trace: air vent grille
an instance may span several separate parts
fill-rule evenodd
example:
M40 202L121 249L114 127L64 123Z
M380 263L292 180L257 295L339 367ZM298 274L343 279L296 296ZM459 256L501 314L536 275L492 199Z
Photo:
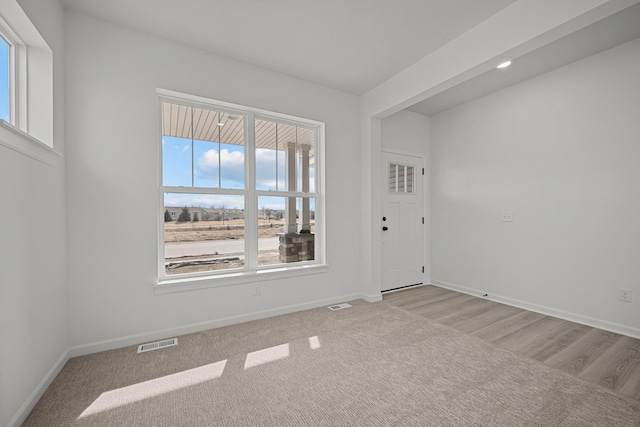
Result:
M343 309L352 307L350 304L346 303L341 303L343 304L338 304L330 306L328 306L329 309L333 311L335 311Z
M143 344L138 346L138 350L137 353L141 353L167 347L174 346L178 344L178 338L172 338L165 340L149 343Z

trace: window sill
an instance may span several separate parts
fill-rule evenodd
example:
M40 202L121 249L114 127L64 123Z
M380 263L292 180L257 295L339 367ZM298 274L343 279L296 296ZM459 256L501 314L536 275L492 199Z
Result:
M50 166L55 166L61 154L55 151L49 146L12 125L3 120L0 120L0 145L15 151L35 160Z
M330 267L326 264L314 264L292 267L290 266L250 271L230 272L227 274L212 276L203 276L186 278L166 279L160 281L154 287L155 294L162 294L228 286L288 278L313 274L326 273Z

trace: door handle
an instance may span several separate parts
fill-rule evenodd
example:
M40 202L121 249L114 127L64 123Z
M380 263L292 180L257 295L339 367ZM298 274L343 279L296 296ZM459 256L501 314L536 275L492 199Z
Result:
M387 231L388 229L388 227L384 226L382 228L383 231Z

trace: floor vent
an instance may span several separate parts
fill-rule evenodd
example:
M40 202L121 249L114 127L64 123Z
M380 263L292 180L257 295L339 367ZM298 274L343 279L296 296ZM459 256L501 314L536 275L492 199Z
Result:
M340 304L328 306L329 309L333 311L339 310L352 307L350 304L346 303L341 303L343 304Z
M178 345L178 338L172 338L170 339L164 340L156 342L143 344L138 346L138 349L137 353L141 353L158 349Z

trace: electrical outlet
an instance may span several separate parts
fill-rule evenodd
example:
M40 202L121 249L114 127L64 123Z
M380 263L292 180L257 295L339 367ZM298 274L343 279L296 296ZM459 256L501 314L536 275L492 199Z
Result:
M620 302L621 301L628 302L632 302L632 290L630 289L624 288L620 288L618 294Z
M260 284L256 284L254 290L254 296L258 296L261 295L261 286Z
M504 222L512 222L513 220L513 211L503 211L502 213L502 217L501 221Z

